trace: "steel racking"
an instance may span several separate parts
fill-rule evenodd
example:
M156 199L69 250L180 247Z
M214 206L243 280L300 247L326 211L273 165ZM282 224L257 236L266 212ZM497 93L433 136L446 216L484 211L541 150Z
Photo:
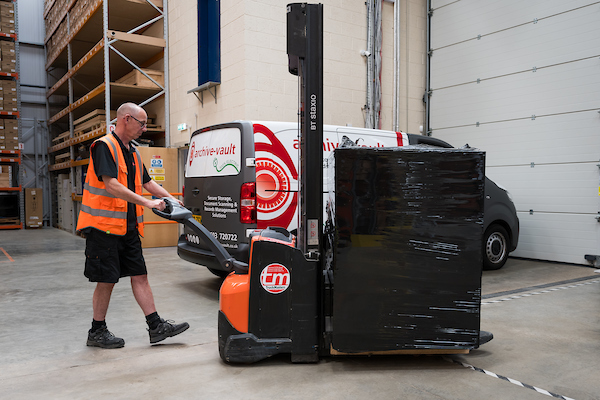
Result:
M8 195L15 194L18 198L19 216L14 218L0 218L0 229L19 229L23 228L24 212L24 200L22 192L21 165L21 152L20 145L14 145L14 137L20 144L20 133L19 120L20 100L18 80L19 76L19 68L18 57L19 51L17 39L18 30L16 2L10 1L0 1L0 43L2 64L0 70L0 82L3 88L0 95L1 101L0 120L2 124L0 136L5 140L4 145L0 145L0 167L9 167L10 173L8 186L3 186L3 180L0 184L0 194ZM5 92L6 83L15 83ZM5 129L5 121L11 123L10 129ZM10 49L5 48L4 44L10 44Z
M48 169L57 176L56 180L68 174L70 179L72 205L70 225L60 227L74 231L78 203L81 199L83 174L89 162L89 153L84 150L94 139L106 134L117 107L124 102L130 101L145 107L150 117L156 117L154 122L141 139L162 146L169 146L168 121L168 35L166 12L168 0L46 0L44 15L46 23L46 68L48 79L46 96L49 131L48 151L54 160ZM58 205L60 192L57 187L55 191Z

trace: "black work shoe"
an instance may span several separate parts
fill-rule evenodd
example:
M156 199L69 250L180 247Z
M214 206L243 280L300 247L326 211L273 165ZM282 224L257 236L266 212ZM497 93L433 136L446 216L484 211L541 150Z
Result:
M94 332L90 330L88 333L87 346L99 347L108 349L113 348L123 348L125 343L124 339L116 337L105 327L100 328Z
M175 322L170 320L167 321L161 318L158 326L154 329L148 329L151 344L159 342L169 337L175 336L183 332L189 328L189 324L186 322L179 324L172 324Z

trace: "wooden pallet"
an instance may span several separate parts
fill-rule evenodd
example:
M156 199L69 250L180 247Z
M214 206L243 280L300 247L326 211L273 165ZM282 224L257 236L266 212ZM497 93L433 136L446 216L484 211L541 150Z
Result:
M74 127L74 136L76 137L94 130L99 129L106 126L105 117L100 115L93 118Z
M15 218L0 218L0 225L15 225L20 224L20 219L17 217L13 217Z
M54 145L62 143L70 138L70 132L68 131L62 133L53 139L52 140L52 141Z
M70 153L63 153L55 155L55 162L57 163L62 162L66 159L69 159L70 157Z
M106 117L105 116L105 110L101 109L96 109L80 118L74 121L74 125L76 130L77 126L98 116ZM111 110L110 116L112 121L116 116L116 111Z
M468 349L411 349L397 350L381 351L377 351L354 353L348 353L340 352L332 348L330 350L330 354L334 356L366 356L389 355L436 355L459 354L469 354L470 350Z

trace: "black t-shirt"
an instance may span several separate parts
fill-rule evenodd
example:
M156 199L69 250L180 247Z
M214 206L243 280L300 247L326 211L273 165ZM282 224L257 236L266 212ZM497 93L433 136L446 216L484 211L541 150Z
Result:
M116 162L114 160L107 144L101 141L97 141L91 148L91 155L97 177L101 182L103 175L115 178L118 178ZM128 174L128 189L135 192L135 152L134 146L130 143L129 150L125 147L120 139L112 133L119 143L126 162ZM128 203L127 224L127 230L130 231L136 228L136 224L135 203ZM143 171L142 184L148 183L151 179L147 171L145 165Z

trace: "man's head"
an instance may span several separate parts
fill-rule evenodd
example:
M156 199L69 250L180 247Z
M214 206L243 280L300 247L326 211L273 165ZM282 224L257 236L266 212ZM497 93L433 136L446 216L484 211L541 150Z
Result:
M115 132L124 143L129 143L130 141L138 138L146 131L147 115L143 108L140 107L133 103L124 103L117 109L117 120Z

